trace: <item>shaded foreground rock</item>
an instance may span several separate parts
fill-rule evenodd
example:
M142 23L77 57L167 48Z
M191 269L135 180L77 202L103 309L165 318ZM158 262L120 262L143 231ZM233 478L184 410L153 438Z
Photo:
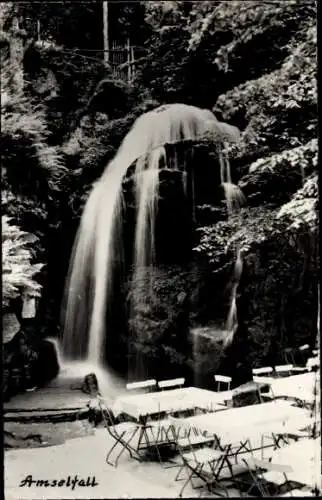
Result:
M97 377L95 373L91 373L87 375L86 375L84 379L84 381L81 387L81 390L85 393L91 395L91 397L96 397L99 393L100 395Z
M7 449L28 448L32 448L50 446L61 444L67 440L92 435L94 432L93 428L88 424L86 420L78 420L78 421L58 423L41 422L33 423L25 423L22 425L18 422L5 422L4 429L4 448Z

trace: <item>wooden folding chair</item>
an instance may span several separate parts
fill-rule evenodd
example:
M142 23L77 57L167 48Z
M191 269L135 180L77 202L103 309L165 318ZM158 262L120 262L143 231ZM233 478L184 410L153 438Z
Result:
M267 401L265 400L270 400L275 399L274 393L270 382L274 380L272 376L273 372L273 367L263 367L261 368L254 368L252 371L253 381L258 384L258 391L261 403ZM264 390L268 387L269 387L268 391Z
M305 487L302 489L298 488L289 490L289 491L283 494L279 494L279 498L288 497L296 497L294 498L309 497L317 496L319 495L315 495L314 492L313 492Z
M130 391L134 391L141 392L146 390L149 391L154 388L156 387L157 383L155 379L150 379L148 380L135 382L127 383L126 385L126 389Z
M319 362L318 357L312 357L307 360L306 367L308 371L312 371L313 369L317 369L319 366Z
M291 364L295 365L294 349L291 347L287 347L289 348L285 348L283 353L284 355L284 360L286 365Z
M176 387L181 387L183 386L185 382L185 378L178 378L174 379L159 381L158 384L158 388L162 390L168 389Z
M271 367L262 367L260 368L256 368L252 369L253 378L255 376L262 376L262 377L270 374L271 376L273 372L273 368Z
M288 465L275 464L271 462L257 459L253 457L249 457L243 460L248 469L248 471L252 480L250 486L247 491L245 496L248 496L254 490L259 493L259 496L263 497L280 496L281 491L285 488L286 484L291 483L287 477L287 474L293 471L292 467Z
M227 390L230 391L230 390L232 379L231 377L222 375L216 375L218 374L214 375L214 379L217 385L216 389L217 389L218 393L220 390L221 384L226 384L227 386Z
M309 350L310 348L309 344L305 344L299 347L299 351L301 351L303 353Z
M193 478L198 478L202 481L202 485L207 485L208 491L212 492L214 487L218 487L220 491L224 489L225 495L221 495L216 489L216 493L220 496L228 496L227 490L219 481L219 475L222 469L226 455L226 452L219 449L215 449L214 446L217 441L215 437L206 436L197 429L192 429L190 425L185 419L175 418L170 416L172 427L173 437L181 462L179 465L179 470L174 481L180 480L180 475L183 470L187 471L187 476L178 496L181 497L186 486L190 483L194 490L197 486L193 483Z
M133 439L142 428L141 424L130 422L117 423L111 410L101 403L100 407L102 414L103 421L108 432L115 441L106 456L106 463L115 467L118 465L118 461L122 454L127 450L131 457L140 460L140 457L137 449L131 445ZM118 445L121 449L116 455L114 462L110 461L110 458L114 450L116 452Z
M308 368L306 365L305 367L306 361L310 347L307 343L297 348L297 353L299 353L301 361L301 365L299 367L295 361L294 354L291 363L293 364L293 368L292 371L295 373L304 373L310 370Z
M275 366L275 372L278 377L283 377L283 375L288 374L286 375L291 375L293 370L293 364L289 364L285 365L279 365Z

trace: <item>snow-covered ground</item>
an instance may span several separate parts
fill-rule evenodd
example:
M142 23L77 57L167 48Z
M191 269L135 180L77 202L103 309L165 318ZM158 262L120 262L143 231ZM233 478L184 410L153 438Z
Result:
M175 480L178 468L166 468L158 462L138 462L125 453L121 457L117 468L106 464L106 454L113 444L112 439L105 428L96 428L91 435L68 439L64 443L52 446L21 449L12 449L5 451L4 467L5 495L6 500L70 499L103 498L177 498L183 483ZM288 475L289 479L296 480L302 479L302 483L321 486L321 439L304 439L271 453L273 463L286 463L292 466L293 472ZM184 492L184 497L198 497L201 491L188 485ZM109 377L107 383L108 389L115 388L114 397L122 392L122 388ZM44 395L40 390L38 396L36 392L31 398L43 406L40 395ZM242 495L232 486L229 490L229 496L237 497ZM56 392L54 383L47 390L52 390L49 400L50 404ZM58 383L60 399L69 399L69 395L62 398L61 387ZM36 481L48 481L48 487L45 483L36 485ZM57 437L59 433L59 424L51 424L57 427ZM76 476L78 481L71 487ZM312 381L317 376L311 373ZM292 377L288 378L293 388ZM17 400L16 406L22 402ZM33 403L29 401L29 406Z
M95 429L95 435L67 440L63 445L41 448L8 450L5 454L5 500L48 499L125 498L174 498L178 496L182 483L174 480L177 468L166 468L157 462L148 462L140 463L132 459L126 453L122 456L116 469L105 462L106 453L111 445L111 439L104 428ZM301 466L309 468L309 473L318 477L321 469L320 464L320 441L310 439L296 443L296 453L287 454ZM57 481L70 478L70 483L76 475L79 480L83 479L90 484L95 480L96 486L83 486L77 485L74 489L70 486L28 486L27 476L32 476L32 480L40 480ZM189 484L184 493L184 497L198 497L201 490L194 490ZM230 496L240 496L236 489L230 488ZM276 461L279 456L280 452L276 452ZM284 447L284 456L286 450L289 446ZM25 481L25 487L20 485Z

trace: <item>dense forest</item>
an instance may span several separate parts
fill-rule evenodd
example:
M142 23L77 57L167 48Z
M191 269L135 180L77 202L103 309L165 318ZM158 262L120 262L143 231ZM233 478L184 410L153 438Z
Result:
M118 334L109 338L110 364L124 368L129 330L142 330L154 341L136 348L145 352L148 367L156 369L155 360L164 361L175 374L197 363L205 379L220 365L223 372L236 373L231 360L239 359L238 370L283 360L283 349L307 343L313 348L317 335L318 284L318 186L316 50L316 2L308 0L264 1L175 1L109 2L110 41L131 40L135 56L131 81L121 78L104 58L102 4L96 2L76 3L1 3L1 112L3 309L18 316L31 360L42 338L60 336L60 314L70 254L83 207L93 183L101 174L138 116L163 104L182 103L212 110L217 118L240 129L241 139L228 150L233 181L242 189L248 203L239 213L228 218L221 191L213 179L216 166L216 149L211 136L194 146L195 160L201 167L191 251L184 255L184 249L178 246L173 259L164 258L154 278L154 298L147 311L144 304L145 284L138 278L134 312L129 325L121 325L116 311L115 328ZM243 252L244 268L237 296L239 329L231 346L219 356L217 346L204 340L197 360L193 360L187 334L195 328L219 327L226 316L236 246ZM165 231L178 242L180 202L171 176L165 179L164 194L171 199ZM36 317L30 324L21 318L22 298L36 296ZM20 347L8 348L4 347L8 366ZM12 391L21 390L21 381L17 383Z

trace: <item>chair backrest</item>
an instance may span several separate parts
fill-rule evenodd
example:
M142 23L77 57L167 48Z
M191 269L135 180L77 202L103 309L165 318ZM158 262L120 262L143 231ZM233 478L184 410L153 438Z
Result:
M185 382L185 378L175 378L177 379L172 379L160 381L158 382L158 386L160 389L164 389L172 387L179 387L183 386Z
M252 369L253 376L254 375L256 375L272 373L273 372L273 368L271 367L264 367L260 368L256 368Z
M149 380L134 382L133 382L126 384L126 389L129 390L133 390L150 389L156 386L157 383L155 379L149 379Z
M218 392L220 390L220 386L222 383L227 384L228 388L228 390L230 390L230 386L232 379L232 378L228 376L220 375L216 374L215 376L214 374L214 379L217 384L217 388Z
M180 455L184 453L190 452L194 454L196 450L195 444L197 444L193 442L193 436L202 435L201 430L195 427L192 427L188 420L184 418L179 418L169 415L168 419L171 426L176 447ZM179 441L184 439L184 444Z
M305 344L299 347L299 349L300 351L304 351L309 349L309 345L307 344Z
M106 427L114 426L116 424L116 420L114 415L111 409L107 407L105 403L101 401L100 400L99 407L102 415L102 419Z
M281 365L275 366L275 369L276 373L282 373L291 372L293 368L293 365L291 364L287 364L289 365Z

